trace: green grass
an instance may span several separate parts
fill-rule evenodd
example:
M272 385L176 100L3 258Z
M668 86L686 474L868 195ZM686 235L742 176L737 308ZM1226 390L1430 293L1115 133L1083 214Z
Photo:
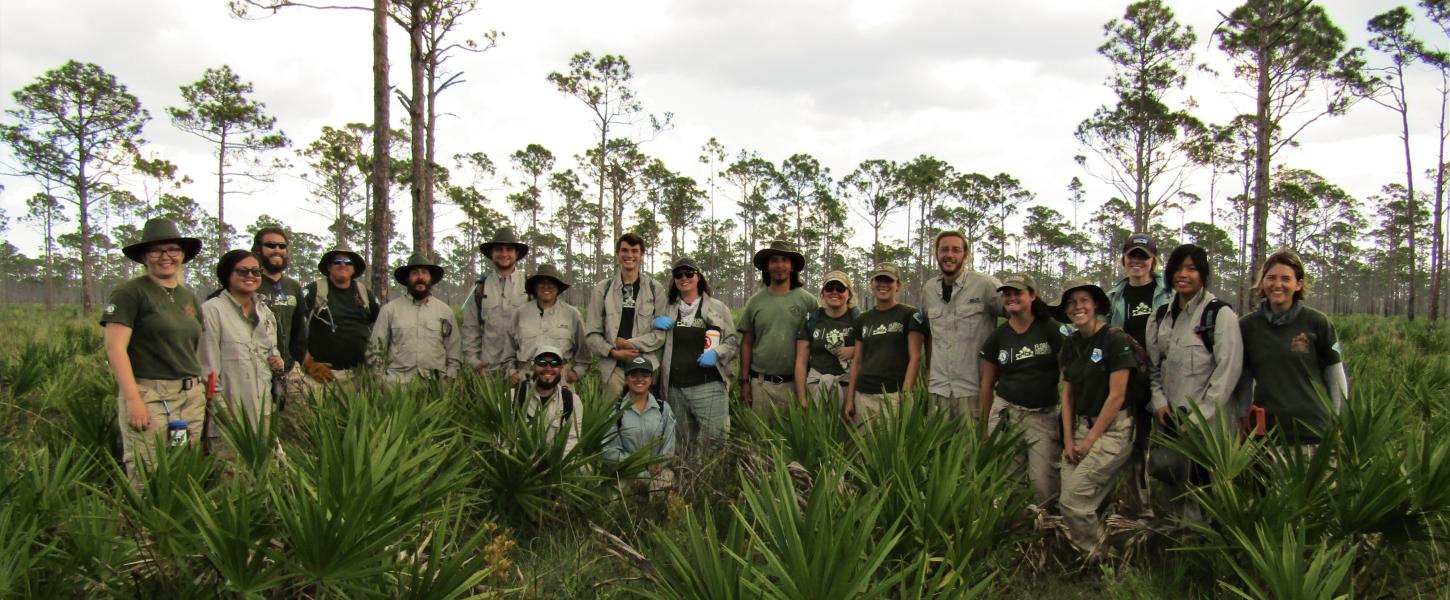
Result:
M517 419L504 387L478 378L390 391L368 380L289 406L287 417L265 431L228 419L222 430L238 458L226 463L192 452L163 452L137 494L119 470L114 386L102 357L100 328L70 308L0 307L0 472L0 597L438 598L885 598L1445 597L1450 574L1450 325L1361 316L1336 318L1354 392L1313 457L1240 442L1225 431L1184 436L1181 449L1214 467L1214 486L1195 492L1213 517L1211 527L1130 529L1114 543L1133 546L1130 559L1083 565L1054 531L1035 528L1026 483L1010 458L1021 442L1003 435L979 441L973 429L937 418L914 401L863 432L848 426L830 409L792 407L763 420L734 404L732 440L697 464L677 469L680 485L665 498L623 497L599 454L614 422L607 403L595 401L593 380L581 386L586 405L581 443L568 453L537 424ZM635 473L651 460L637 455L619 469Z

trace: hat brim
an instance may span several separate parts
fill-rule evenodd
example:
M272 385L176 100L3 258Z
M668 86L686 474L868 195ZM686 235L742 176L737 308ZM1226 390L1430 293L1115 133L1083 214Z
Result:
M442 281L446 273L444 269L440 266L434 265L418 265L404 265L399 267L394 270L394 277L396 282L403 287L409 287L407 279L410 272L415 269L420 268L426 268L430 271L432 284L436 284Z
M1155 248L1140 244L1126 246L1120 254L1124 256L1135 250L1142 250L1151 257L1157 256L1157 252Z
M342 250L334 250L326 253L322 256L319 262L318 267L319 272L325 276L330 275L328 268L329 265L336 256L341 255L348 257L353 261L354 271L353 279L360 277L366 272L367 264L361 255L355 252Z
M753 258L753 264L756 269L761 271L765 271L770 257L780 255L789 257L796 272L800 272L804 270L805 260L803 255L797 252L787 251L771 248L767 248L758 251Z
M553 281L558 288L558 293L562 294L572 285L550 275L536 275L526 278L524 286L526 293L530 295L535 295L535 289L538 283L543 280L548 280Z
M181 246L184 252L183 263L189 262L199 254L201 247L201 239L186 237L178 237L165 239L154 240L133 244L123 247L122 252L129 259L141 264L145 263L145 254L151 245L162 243L175 243Z
M501 246L513 246L517 252L516 260L524 258L528 254L530 247L526 244L515 242L486 242L479 245L480 254L491 258L491 252L494 247Z
M635 372L644 372L653 375L655 369L638 366L636 366L631 368L627 368L623 371L625 375Z
M1057 304L1048 308L1054 319L1062 323L1071 323L1065 312L1067 298L1074 292L1080 290L1087 290L1093 296L1096 308L1096 313L1100 316L1107 315L1111 309L1111 303L1106 293L1098 285L1080 285L1063 291Z
M995 289L999 293L1008 289L1012 289L1022 291L1035 291L1033 288L1024 284L1004 284Z

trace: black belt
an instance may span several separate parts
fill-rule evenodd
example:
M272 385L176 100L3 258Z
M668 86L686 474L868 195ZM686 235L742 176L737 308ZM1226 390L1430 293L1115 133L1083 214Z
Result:
M760 373L752 370L750 373L752 379L760 379L766 382L775 384L788 383L794 380L793 374L787 375L773 375Z

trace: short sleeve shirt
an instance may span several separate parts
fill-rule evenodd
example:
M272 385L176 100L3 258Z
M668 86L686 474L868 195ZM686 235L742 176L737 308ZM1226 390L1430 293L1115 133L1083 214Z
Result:
M1335 331L1327 316L1305 305L1294 319L1281 325L1274 325L1258 310L1240 318L1245 367L1252 370L1254 381L1254 404L1264 408L1270 425L1278 424L1287 436L1308 442L1318 440L1312 430L1322 430L1329 417L1325 408L1329 399L1322 378L1323 369L1341 362L1340 348Z
M1096 417L1106 402L1109 392L1109 381L1111 373L1125 369L1136 369L1137 365L1132 346L1132 339L1124 330L1114 327L1103 326L1093 336L1085 338L1078 331L1066 339L1059 357L1064 379L1071 385L1071 398L1073 414L1078 417Z
M1034 409L1047 408L1058 402L1057 387L1059 373L1058 356L1065 338L1055 323L1036 318L1024 333L1019 334L1008 324L1001 325L987 338L980 350L980 359L996 365L996 395L1018 406Z
M819 305L816 297L803 288L796 288L784 294L774 294L767 290L759 291L748 300L737 328L740 333L753 335L750 370L759 373L769 375L789 375L794 372L795 360L795 341L801 326L808 312L816 309Z
M839 358L835 352L841 348L854 345L850 332L854 318L849 311L838 317L832 317L823 310L817 309L813 326L808 326L810 319L802 322L802 326L796 337L797 341L809 341L808 367L821 374L842 375L846 374L846 365Z
M862 361L855 388L858 393L877 394L897 391L901 388L910 359L908 343L910 332L925 333L924 316L917 308L903 304L898 304L887 310L872 309L861 314L853 324L850 341L857 347L857 360Z
M629 339L633 337L633 329L640 286L641 281L637 280L633 283L620 286L620 292L622 296L621 305L622 310L619 329L617 333L618 338Z
M1123 297L1126 307L1124 329L1142 345L1145 345L1146 328L1149 319L1154 312L1154 299L1158 282L1154 280L1148 284L1141 286L1128 285L1124 288Z
M134 377L145 379L173 380L201 376L201 367L197 352L203 328L199 304L193 291L186 284L167 289L158 285L148 277L142 276L124 283L113 290L103 311L101 324L114 323L133 329L127 349Z

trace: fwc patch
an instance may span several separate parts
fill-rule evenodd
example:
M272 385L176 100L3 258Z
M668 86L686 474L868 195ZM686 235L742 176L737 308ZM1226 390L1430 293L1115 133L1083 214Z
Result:
M1092 362L1097 363L1101 361L1103 356L1101 348L1094 348L1091 354L1090 358Z

